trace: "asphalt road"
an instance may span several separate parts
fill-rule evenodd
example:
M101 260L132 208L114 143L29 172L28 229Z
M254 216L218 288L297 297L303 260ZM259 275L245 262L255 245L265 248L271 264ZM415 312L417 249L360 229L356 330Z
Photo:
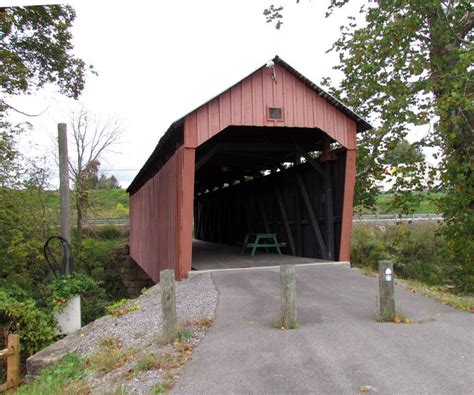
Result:
M396 304L415 324L376 323L378 280L364 276L354 269L336 265L297 267L297 294L299 330L276 330L272 324L278 319L280 309L278 268L213 272L212 275L220 295L216 321L185 367L172 392L179 394L310 394L358 394L361 386L367 386L370 391L383 394L474 394L474 315L461 312L405 290L396 286Z

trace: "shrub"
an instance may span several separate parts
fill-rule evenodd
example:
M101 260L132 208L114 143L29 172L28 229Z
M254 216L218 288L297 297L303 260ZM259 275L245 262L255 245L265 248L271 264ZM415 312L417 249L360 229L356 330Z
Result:
M81 306L83 323L86 324L103 315L105 310L105 306L109 303L101 282L94 279L92 277L82 273L79 273L72 277L67 276L54 279L48 287L49 292L50 290L49 302L53 310L57 311L64 307L68 300L75 295L80 295L82 301Z
M96 238L102 240L115 240L119 239L123 237L123 232L121 228L119 226L115 225L106 225L95 228Z
M51 311L43 310L39 309L34 300L29 298L23 300L19 300L13 295L4 290L0 290L0 323L7 331L14 331L18 325L20 329L20 336L22 346L28 355L31 355L38 351L52 342L55 336L56 324Z
M351 261L354 266L359 267L367 267L373 270L378 270L378 261L384 257L385 251L385 247L381 236L381 232L372 227L360 226L355 226L353 229L351 243Z
M81 255L77 263L77 271L81 273L85 273L102 283L109 302L112 300L118 300L128 296L120 275L115 266L116 260L116 249L120 243L116 240L107 240L85 239L82 246Z
M394 260L396 273L400 276L418 280L433 284L442 283L448 281L445 253L445 242L437 231L437 225L425 223L423 224L399 224L395 226L388 227L384 237L385 244L387 251Z
M355 226L353 229L351 247L351 261L354 266L377 270L377 261L381 259L393 259L395 270L397 276L418 280L433 285L454 285L456 291L467 293L474 289L474 264L467 267L454 257L449 255L449 242L438 224L430 223L404 223L385 227L369 226Z

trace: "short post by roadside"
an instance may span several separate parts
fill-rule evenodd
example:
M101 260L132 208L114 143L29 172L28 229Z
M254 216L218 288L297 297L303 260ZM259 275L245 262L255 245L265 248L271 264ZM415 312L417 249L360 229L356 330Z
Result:
M177 332L176 296L175 277L175 270L164 270L160 272L160 286L162 318L162 333L163 341L167 343L171 342L176 338Z
M296 273L294 265L280 265L280 270L281 303L281 326L287 329L294 329L297 325L296 293Z
M379 274L379 292L380 314L381 319L387 320L391 319L396 316L395 308L394 285L394 278L393 261L386 260L382 260L378 262Z

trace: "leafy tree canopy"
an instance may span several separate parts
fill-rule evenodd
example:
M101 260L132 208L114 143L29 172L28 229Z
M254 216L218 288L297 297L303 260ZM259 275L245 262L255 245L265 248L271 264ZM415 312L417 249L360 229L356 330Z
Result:
M46 6L12 7L0 7L0 85L3 95L8 94L14 95L31 93L35 89L39 88L49 83L58 85L61 93L69 97L77 98L84 88L87 66L84 61L74 56L72 52L73 47L71 30L72 24L76 16L74 9L69 6L50 5Z

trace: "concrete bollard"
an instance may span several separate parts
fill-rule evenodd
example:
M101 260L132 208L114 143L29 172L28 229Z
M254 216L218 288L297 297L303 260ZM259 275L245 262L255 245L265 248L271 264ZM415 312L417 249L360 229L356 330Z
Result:
M177 325L176 302L175 277L175 270L164 270L160 272L160 282L162 318L162 331L163 341L166 343L172 342L175 338L177 334Z
M282 265L280 268L281 301L282 308L281 313L282 326L285 328L294 328L297 324L296 301L296 274L294 265Z
M379 269L379 291L380 313L380 318L383 320L388 320L393 318L396 314L395 309L394 286L394 282L393 261L378 261Z

